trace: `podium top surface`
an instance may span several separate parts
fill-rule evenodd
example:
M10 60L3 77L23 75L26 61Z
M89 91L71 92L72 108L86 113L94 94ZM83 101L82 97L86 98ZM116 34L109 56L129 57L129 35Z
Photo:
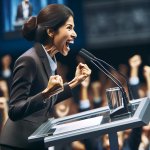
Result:
M46 122L41 125L32 135L28 137L29 142L33 142L37 141L44 140L46 147L53 146L59 143L60 144L66 142L71 142L73 141L90 137L101 136L99 135L107 134L124 130L139 127L148 124L150 120L150 100L147 98L143 98L141 99L133 100L131 101L132 107L133 108L131 114L127 116L123 116L112 120L110 117L109 108L107 107L103 107L96 109L91 110L73 115L57 119L51 118ZM60 131L58 131L58 127L62 127Z

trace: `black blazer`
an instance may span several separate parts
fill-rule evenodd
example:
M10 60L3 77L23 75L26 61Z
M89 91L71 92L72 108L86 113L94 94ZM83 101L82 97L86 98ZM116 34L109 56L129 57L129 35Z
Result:
M20 19L24 19L23 14L23 10L22 3L20 3L17 8L17 11L16 20ZM29 18L32 14L33 9L31 3L29 3Z
M51 70L48 59L44 50L40 44L36 44L33 48L30 49L22 55L16 60L13 72L13 80L11 90L9 105L9 118L6 123L2 131L1 135L0 144L7 145L22 148L28 148L32 149L35 148L36 144L29 144L27 139L38 127L50 117L50 110L52 110L53 105L63 100L72 96L71 90L68 84L64 84L64 91L59 94L48 99L46 103L43 101L45 100L41 92L47 87L48 82L49 78L52 74L51 75ZM39 145L36 149L41 149Z

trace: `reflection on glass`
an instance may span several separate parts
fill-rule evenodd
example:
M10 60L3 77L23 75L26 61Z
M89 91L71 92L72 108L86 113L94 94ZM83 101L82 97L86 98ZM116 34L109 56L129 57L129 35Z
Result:
M119 88L120 87L116 87L112 88L106 89L106 93L108 104L110 111L111 112L112 112L117 108L122 106L123 108L124 103L123 105L123 100L122 93Z

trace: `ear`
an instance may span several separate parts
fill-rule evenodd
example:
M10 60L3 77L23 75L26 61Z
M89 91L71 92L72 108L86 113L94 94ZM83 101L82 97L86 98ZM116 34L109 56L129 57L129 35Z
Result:
M51 29L47 29L47 33L50 38L53 38L54 36L54 31Z

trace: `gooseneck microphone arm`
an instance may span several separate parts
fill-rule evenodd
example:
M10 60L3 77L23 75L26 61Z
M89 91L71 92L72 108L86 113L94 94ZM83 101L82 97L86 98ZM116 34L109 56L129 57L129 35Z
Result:
M79 53L80 55L88 61L95 65L95 66L107 76L118 86L122 93L124 106L125 110L125 112L128 112L128 101L125 90L124 89L122 85L119 80L112 75L97 59L94 58L97 58L93 55L89 55L83 51L81 50Z
M85 58L85 59L89 61L93 64L107 76L121 89L121 85L120 81L113 76L103 65L96 60L94 60L86 54L84 52L80 51L79 54ZM97 63L100 65L95 64Z
M109 71L105 69L103 65L101 63L97 63L103 68L101 68L95 63L93 62L95 61L90 61L94 63L92 64L96 64L94 65L97 66L97 68L99 68L104 74L105 72L105 76L106 75L118 86L122 93L124 105L124 106L128 111L128 107L127 104L128 106L128 101L126 93L122 85L119 80L114 77Z
M103 63L112 69L117 73L122 76L126 83L128 90L129 94L129 98L130 100L133 99L133 93L132 95L131 90L127 77L126 76L117 70L112 66L103 60L96 57L92 54L86 50L82 48L81 51L86 54L88 55L93 59L98 61L98 63L102 62Z

